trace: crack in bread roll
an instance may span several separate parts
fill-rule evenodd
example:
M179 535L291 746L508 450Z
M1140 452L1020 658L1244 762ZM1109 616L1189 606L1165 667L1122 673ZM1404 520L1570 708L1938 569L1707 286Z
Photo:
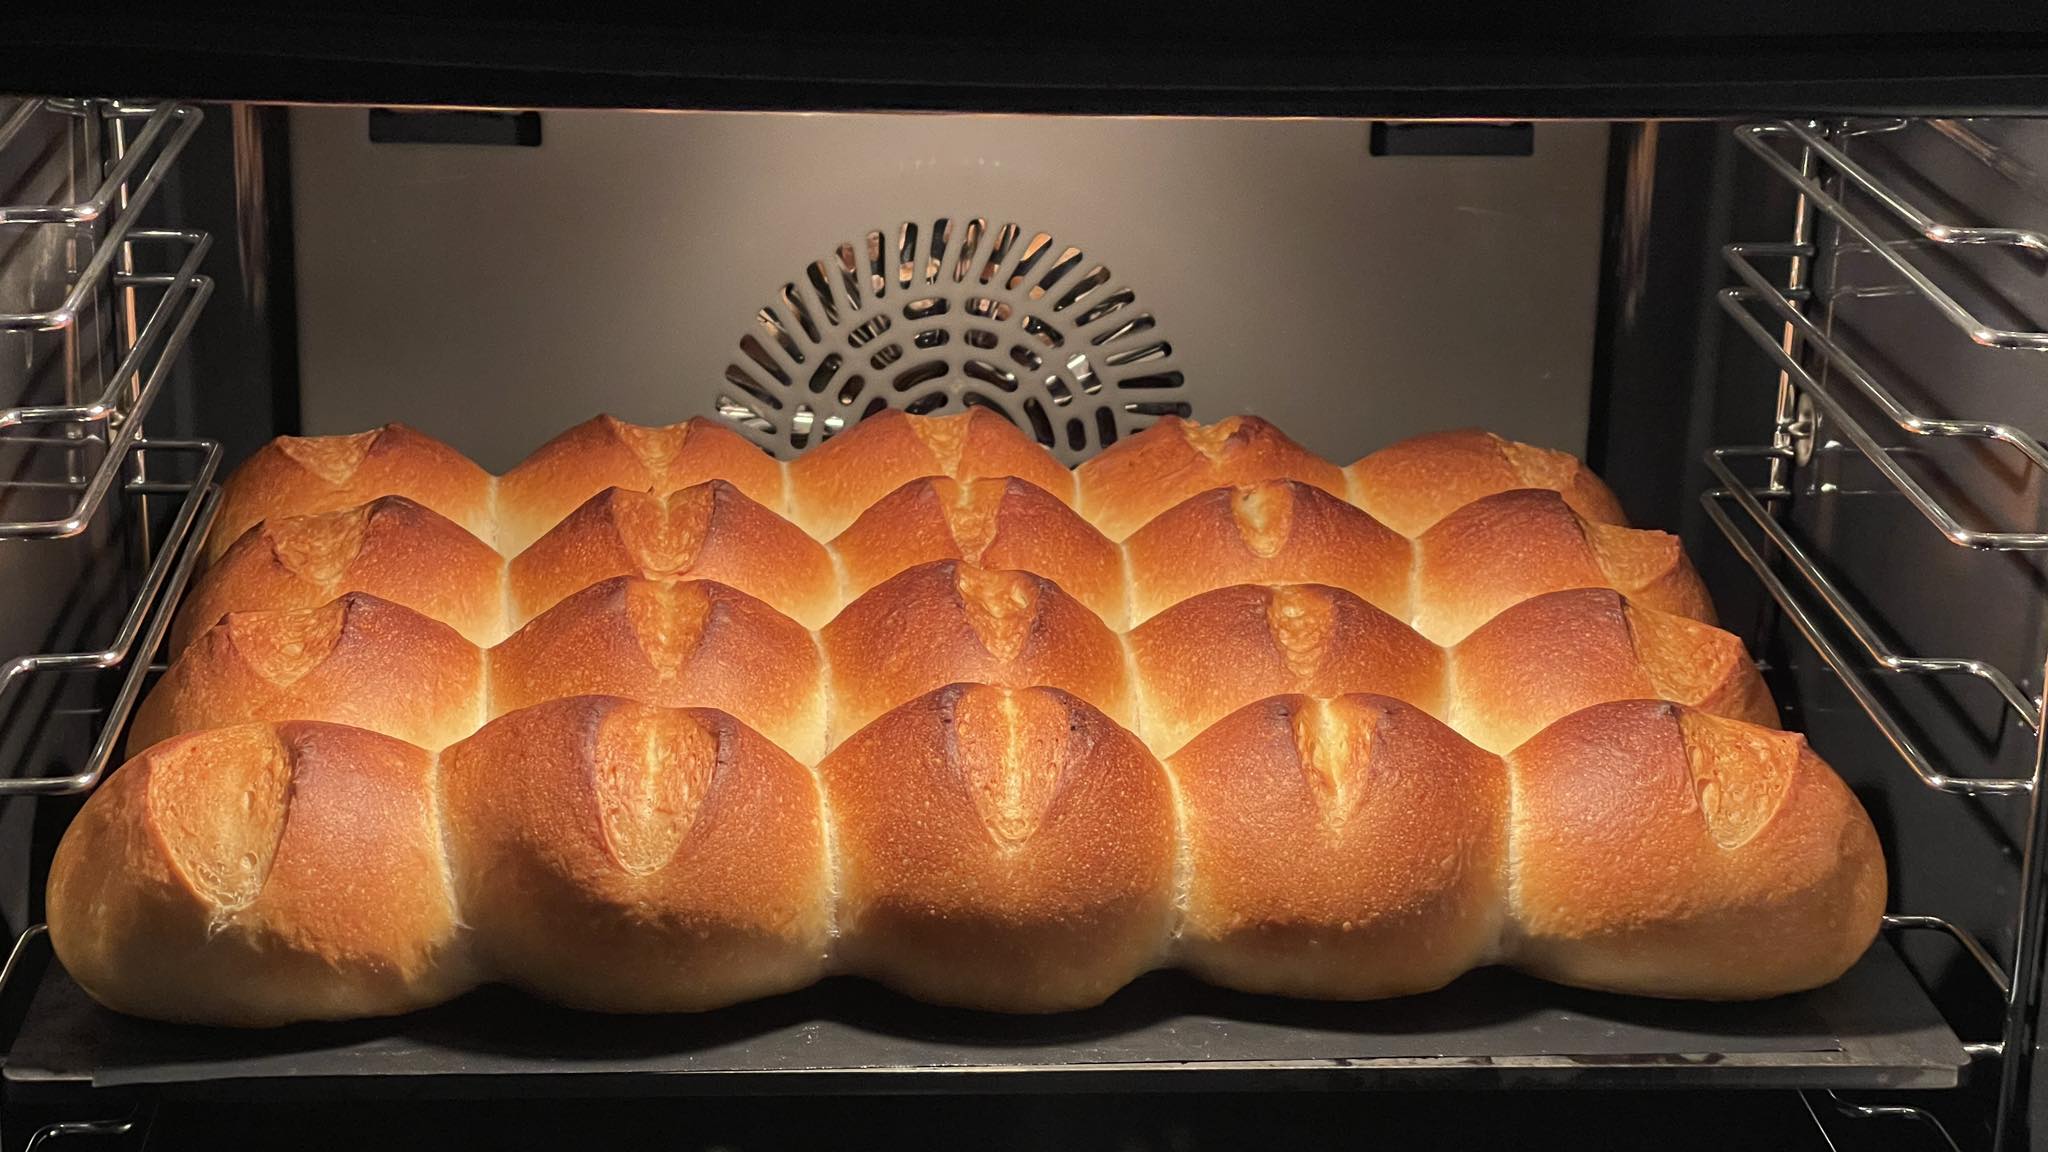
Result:
M651 581L637 577L614 577L573 594L534 619L490 652L492 717L567 696L604 694L665 706L712 707L728 712L803 763L814 763L823 754L826 722L824 676L812 634L762 601L715 581Z
M1239 585L1198 595L1162 611L1131 632L1127 639L1140 690L1144 738L1157 755L1171 756L1193 737L1242 707L1264 698L1297 693L1332 697L1362 691L1397 697L1435 716L1446 713L1446 654L1395 618L1341 589L1315 583L1269 586Z
M838 581L829 553L794 525L723 480L713 480L663 496L611 488L590 499L509 563L508 588L513 622L516 627L591 584L622 574L652 579L712 579L747 592L811 628L830 619L838 604Z
M637 425L602 414L557 435L499 478L496 504L497 544L505 556L516 556L591 498L611 487L660 497L711 480L725 480L757 503L779 512L785 505L782 465L725 424L702 417L664 426Z
M1125 575L1121 551L1059 498L1029 482L1013 477L957 481L943 477L925 477L903 485L871 506L830 544L839 561L845 598L851 600L906 569L937 559L962 559L981 567L1028 570L1050 579L1113 627L1121 627L1127 616Z
M1555 491L1523 488L1482 498L1447 516L1417 538L1416 596L1413 622L1418 631L1439 644L1454 644L1504 609L1540 594L1574 588L1613 587L1637 605L1714 624L1712 603L1676 538L1665 533L1592 523L1581 519Z
M1462 735L1490 751L1505 753L1562 717L1595 704L1628 699L1661 699L1765 727L1778 727L1777 709L1744 645L1736 636L1706 624L1640 606L1609 589L1585 588L1542 594L1505 609L1458 643L1451 656L1454 680L1449 721Z
M117 771L88 799L57 849L50 872L48 914L52 942L64 967L95 999L117 1010L162 1020L253 1026L398 1014L445 1001L477 983L444 872L433 790L433 758L423 750L375 733L334 724L299 721L232 726L163 741Z
M1424 434L1381 448L1346 468L1349 499L1395 531L1413 538L1449 514L1485 496L1516 489L1537 488L1557 491L1571 508L1587 521L1624 526L1628 523L1613 492L1577 458L1568 453L1512 441L1474 428Z
M1174 916L1176 817L1170 783L1140 741L1082 700L1058 689L955 684L924 695L891 711L841 744L818 768L834 823L839 869L839 953L842 966L934 1003L1013 1012L1050 1012L1090 1007L1162 960Z
M1179 945L1179 961L1208 981L1245 991L1336 999L1367 999L1429 991L1496 957L1504 923L1509 789L1504 765L1417 708L1389 697L1280 695L1246 706L1214 725L1167 761L1183 803L1190 881Z
M1311 485L1343 499L1347 482L1341 469L1296 444L1268 422L1255 416L1231 416L1206 425L1167 415L1141 431L1106 448L1076 469L1080 511L1108 538L1119 542L1181 501L1219 487L1250 485L1263 481L1289 480Z
M983 569L963 561L947 560L920 565L884 582L845 608L819 635L833 683L832 742L843 740L882 713L944 685L961 680L1019 688L1045 684L1074 693L1128 727L1136 727L1136 702L1121 641L1099 618L1049 580L1028 572Z
M490 645L502 637L504 627L502 593L504 562L497 552L457 523L404 497L384 497L353 507L306 515L270 519L250 528L197 577L179 612L171 634L171 653L177 654L229 612L315 608L349 592L363 592L413 609L454 628L474 644Z
M416 611L364 593L351 592L317 608L229 613L179 655L137 710L127 746L131 755L173 735L255 721L317 720L361 727L432 751L471 734L483 718L485 655L455 630Z
M402 496L444 515L487 543L494 543L493 477L450 446L398 423L349 436L279 437L266 444L235 470L223 487L207 549L208 560L215 559L251 527L263 521L350 508L384 496Z
M727 714L711 709L671 709L588 695L554 701L502 716L442 755L441 784L451 872L480 956L497 977L560 1003L604 1012L700 1011L803 987L824 973L830 918L826 838L816 782L802 765Z
M877 501L912 480L932 475L959 481L1015 476L1065 501L1072 501L1073 475L1052 454L997 413L978 407L948 416L913 416L891 408L875 413L790 463L788 475L790 517L818 540L829 540L839 535Z
M1837 978L1862 955L1876 935L1886 896L1885 866L1875 832L1852 792L1798 737L1656 701L1624 701L1584 708L1550 725L1506 757L1514 780L1512 954L1516 966L1556 982L1635 995L1703 999L1749 999L1814 988Z
M1124 545L1131 579L1131 620L1139 622L1184 599L1219 588L1248 583L1318 583L1343 588L1385 612L1405 619L1410 613L1413 545L1357 508L1319 488L1291 480L1274 480L1206 491L1182 501L1129 536Z

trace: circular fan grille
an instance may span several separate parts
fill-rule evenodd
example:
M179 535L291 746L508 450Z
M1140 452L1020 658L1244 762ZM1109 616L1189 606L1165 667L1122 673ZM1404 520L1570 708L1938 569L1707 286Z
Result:
M844 244L781 287L773 302L758 311L717 391L716 412L776 455L789 457L887 406L922 414L979 406L996 410L1071 464L1164 414L1190 415L1171 347L1132 288L1118 284L1108 267L1045 232L1031 232L1015 224L941 217L924 226L910 221Z

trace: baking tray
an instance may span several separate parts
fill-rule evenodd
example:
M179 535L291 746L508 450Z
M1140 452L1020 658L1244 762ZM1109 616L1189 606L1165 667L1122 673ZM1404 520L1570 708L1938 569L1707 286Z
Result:
M1497 969L1473 972L1439 993L1366 1004L1302 1002L1228 993L1169 972L1147 976L1095 1010L1044 1017L1007 1017L924 1006L863 981L834 978L804 992L697 1016L612 1017L556 1009L503 989L486 989L442 1007L397 1019L247 1032L154 1024L101 1009L53 961L42 977L4 1070L8 1093L17 1100L83 1088L151 1087L168 1093L259 1098L298 1094L445 1095L648 1093L1228 1090L1245 1088L1608 1086L1935 1088L1954 1086L1967 1059L1960 1044L1888 943L1880 942L1841 981L1815 992L1745 1005L1644 1000L1566 989Z

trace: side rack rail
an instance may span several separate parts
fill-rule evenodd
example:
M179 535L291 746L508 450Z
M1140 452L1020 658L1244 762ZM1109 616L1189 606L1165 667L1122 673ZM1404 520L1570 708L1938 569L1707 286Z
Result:
M1936 915L1887 915L1886 931L1933 931L1949 935L1983 973L2002 1001L2000 1037L1964 1045L1973 1058L1995 1062L1999 1086L1995 1148L2017 1147L2025 1132L2025 1107L2048 917L2048 822L2041 803L2045 762L2043 703L2007 671L1976 657L1909 654L1890 643L1787 526L1784 509L1798 494L1790 482L1800 429L1786 418L1791 395L1810 404L1830 433L1859 455L1949 543L1984 552L2048 551L2048 534L2030 525L1984 524L1929 488L1856 415L1872 411L1906 436L1984 442L2039 480L2048 483L2048 447L2026 430L2001 420L1940 418L1917 410L1805 308L1813 297L1802 272L1819 258L1803 214L1818 212L1903 279L1907 287L1973 343L2019 355L2048 349L2048 331L1997 325L1961 304L1914 255L1915 245L2003 247L2048 255L2048 235L2032 229L1959 223L1942 218L1848 155L1839 139L1818 123L1783 121L1741 126L1735 138L1796 192L1802 216L1791 243L1729 244L1722 253L1738 284L1717 291L1718 306L1782 374L1776 444L1712 448L1705 459L1715 485L1700 496L1704 511L1793 627L1834 674L1921 784L1938 793L1993 799L2023 798L2027 805L2018 901L2011 914L2013 956L2008 966L1963 926ZM1892 674L1973 677L1989 685L2035 739L2031 772L2009 777L1965 774L1941 763L1914 738L1909 724L1870 686L1868 670ZM1831 1097L1820 1105L1806 1098L1817 1125L1822 1115L1915 1121L1952 1149L1957 1141L1936 1115L1916 1106L1848 1102ZM1927 122L1962 152L2010 180L2034 180L2029 169L1961 123ZM1851 194L1869 202L1916 238L1894 241L1850 205ZM1785 259L1791 271L1784 284L1772 280L1758 262ZM1746 480L1739 470L1754 462L1769 471L1762 481ZM1879 130L1897 132L1915 123L1901 120Z

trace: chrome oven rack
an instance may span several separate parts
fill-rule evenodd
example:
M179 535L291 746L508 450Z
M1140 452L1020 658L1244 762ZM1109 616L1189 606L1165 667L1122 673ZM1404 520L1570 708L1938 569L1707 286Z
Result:
M110 770L182 590L195 570L217 501L221 447L214 441L152 437L144 427L174 375L215 285L201 272L212 242L204 232L147 228L143 216L204 119L201 110L188 104L29 98L0 108L0 165L30 192L15 203L0 203L0 234L14 252L57 253L56 266L36 265L0 297L0 342L15 363L33 365L20 394L0 397L0 547L93 548L116 541L138 575L115 580L114 632L82 642L54 621L44 634L58 650L0 653L0 723L33 725L46 718L30 688L42 677L120 672L109 698L91 688L90 732L57 753L55 769L26 756L0 776L0 799L88 792ZM50 1124L30 1138L29 1148L63 1137L127 1133L134 1122L91 1120ZM16 936L0 969L0 988L6 987L32 946L47 935L38 923Z
M1738 283L1718 292L1717 302L1731 321L1780 371L1779 403L1772 444L1712 449L1705 460L1715 485L1700 497L1705 511L1787 620L1842 683L1921 785L1939 793L2027 805L2011 956L2005 963L1965 928L1937 915L1888 915L1887 931L1929 930L1948 934L1985 975L2002 1000L2000 1036L1964 1045L1974 1061L1995 1067L1999 1088L1993 1147L2008 1150L2020 1141L2036 1033L2048 907L2048 815L2041 806L2044 775L2043 701L2027 694L2009 671L1977 658L1904 653L1887 641L1787 527L1783 509L1797 496L1789 481L1793 464L1814 448L1814 412L1831 436L1859 456L1945 538L1959 547L1994 552L2048 550L2048 534L2025 526L1981 523L1929 489L1849 409L1873 411L1906 436L1978 441L2048 479L2048 446L2013 423L1939 418L1916 411L1809 312L1808 271L1823 253L1810 235L1816 212L1895 272L1906 287L1973 343L2019 355L2048 349L2048 332L2000 326L1969 310L1912 257L1914 246L1992 246L2048 255L2048 236L2030 229L1968 225L1945 221L1850 157L1839 141L1869 131L1898 131L1915 122L1898 120L1874 129L1785 121L1742 126L1735 139L1795 190L1798 216L1791 243L1729 244L1723 254ZM1972 677L1989 685L2033 738L2032 769L2022 776L1965 775L1942 765L1912 736L1910 724L1870 686L1866 670L1892 674ZM1937 1116L1918 1105L1849 1102L1829 1093L1805 1101L1818 1124L1824 1115L1915 1120L1951 1149L1961 1146ZM2009 179L2033 181L2032 173L1959 121L1926 121L1946 140ZM1906 243L1892 240L1848 202L1851 195L1867 200L1919 239ZM1757 266L1767 260L1785 260L1790 274L1777 282ZM1762 464L1762 479L1746 479L1739 470Z

